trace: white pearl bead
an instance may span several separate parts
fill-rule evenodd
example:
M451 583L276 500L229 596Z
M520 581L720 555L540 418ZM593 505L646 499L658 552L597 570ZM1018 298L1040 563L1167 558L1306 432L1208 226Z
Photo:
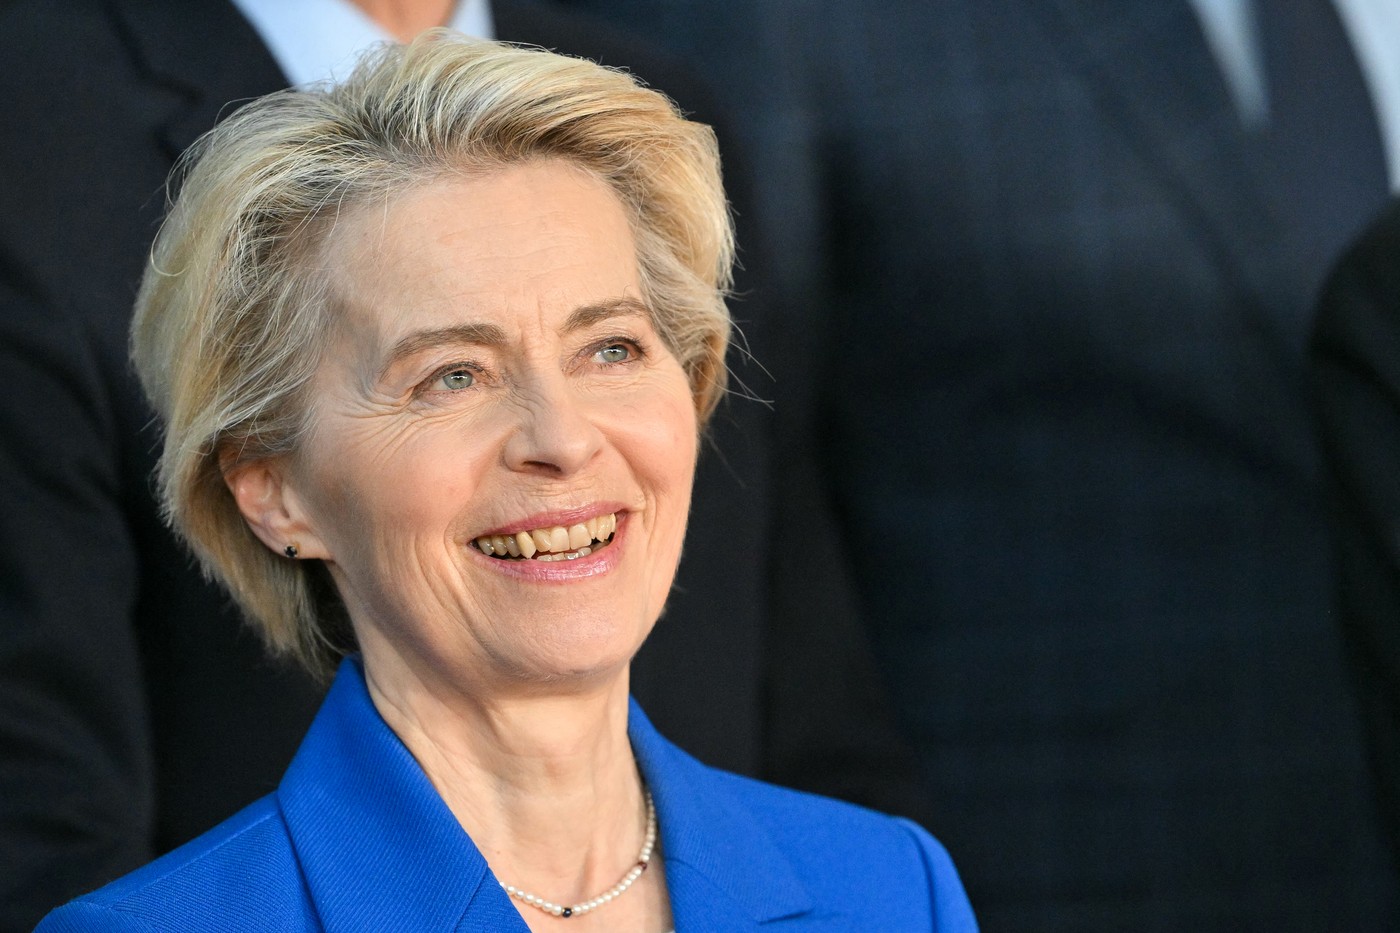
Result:
M644 790L647 813L647 822L643 847L632 867L618 884L590 900L568 907L550 901L503 882L499 882L508 895L550 914L562 917L566 909L573 915L583 914L602 907L626 891L643 873L653 853L657 832L655 805L650 792ZM484 553L492 554L487 548Z

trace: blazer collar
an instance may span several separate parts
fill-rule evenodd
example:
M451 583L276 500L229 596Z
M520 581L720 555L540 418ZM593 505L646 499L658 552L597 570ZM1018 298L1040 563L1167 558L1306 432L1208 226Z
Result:
M730 789L743 779L708 769L662 737L633 700L629 716L629 736L642 773L651 790L657 808L667 882L676 929L696 933L747 930L762 923L811 913L814 902L787 858L762 829L760 821Z
M317 911L326 929L378 929L527 931L525 924L478 851L411 755L374 708L357 659L345 660L322 707L276 794ZM629 738L657 807L669 894L677 928L692 933L746 931L766 922L808 914L813 901L786 858L729 788L740 779L710 771L660 736L634 701L629 713Z
M170 92L167 109L155 116L156 133L172 159L232 109L230 105L284 88L287 82L255 31L231 3L220 0L183 0L176 15L167 0L107 0L139 71L152 84Z
M344 661L322 707L276 792L313 903L325 929L402 929L431 933L454 930L469 916L472 929L527 932L527 927L487 868L485 860L430 783L412 755L382 719L371 701L358 660Z

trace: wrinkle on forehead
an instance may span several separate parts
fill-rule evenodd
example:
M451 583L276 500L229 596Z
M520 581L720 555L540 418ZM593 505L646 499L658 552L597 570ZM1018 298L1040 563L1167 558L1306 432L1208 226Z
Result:
M472 171L434 175L421 183L399 188L344 212L323 251L330 284L328 310L341 363L353 361L359 388L368 392L398 358L438 343L500 345L514 338L569 332L613 317L642 316L656 329L655 314L644 302L630 214L611 186L586 169L564 160L536 160ZM598 269L627 269L625 277Z

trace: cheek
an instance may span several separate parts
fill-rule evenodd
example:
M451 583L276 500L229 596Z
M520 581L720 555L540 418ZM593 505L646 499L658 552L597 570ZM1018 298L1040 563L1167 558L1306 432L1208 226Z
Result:
M645 426L637 438L637 458L639 475L652 500L655 516L651 529L651 571L659 588L653 597L664 601L681 554L689 511L698 447L697 427L690 399L686 396L654 413L659 416L645 421L639 418L636 424Z
M644 436L638 438L638 450L645 450L642 481L649 489L656 518L650 529L650 553L646 571L648 578L645 614L653 621L660 617L670 593L677 565L681 557L688 517L698 448L697 425L688 392L677 404L666 406L659 417L646 422Z
M658 394L631 412L626 420L630 433L630 442L635 465L659 498L679 499L688 505L698 450L698 429L693 406L688 392L673 391ZM682 520L686 512L681 509Z
M307 487L313 491L312 516L334 562L361 565L392 562L397 555L453 538L462 517L462 504L470 502L487 467L481 446L463 443L460 432L444 427L395 437L364 437L343 429L332 442L319 444L314 462L310 462Z

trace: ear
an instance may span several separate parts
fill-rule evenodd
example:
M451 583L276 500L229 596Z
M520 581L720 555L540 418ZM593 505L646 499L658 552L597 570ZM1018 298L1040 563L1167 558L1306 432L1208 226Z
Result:
M246 522L257 537L274 552L281 555L288 545L295 545L299 557L325 559L331 556L317 532L309 511L296 493L291 478L290 464L283 458L270 458L225 465L223 471L224 480Z

